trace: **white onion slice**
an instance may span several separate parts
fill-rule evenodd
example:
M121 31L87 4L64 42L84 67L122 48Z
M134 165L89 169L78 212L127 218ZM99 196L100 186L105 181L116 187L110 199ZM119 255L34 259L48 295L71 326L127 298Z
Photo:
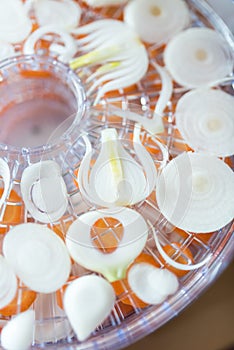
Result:
M10 170L8 165L1 157L0 159L0 177L1 177L4 184L4 189L2 195L0 199L0 209L2 206L5 202L7 198L10 186Z
M1 334L1 344L5 350L24 350L28 349L32 345L33 339L34 330L35 312L32 310L28 310L19 314L8 322L3 328Z
M95 99L94 104L95 106L103 96L107 92L129 86L139 81L147 72L149 61L145 46L141 43L134 31L121 21L109 19L105 19L96 21L76 29L71 32L78 35L87 35L77 41L80 49L84 54L76 58L70 63L70 67L75 70L84 66L104 65L107 69L102 69L98 66L98 74L94 73L89 79L90 83L93 79L93 84L87 94L91 94L96 88L100 86ZM112 64L107 66L108 63Z
M181 85L190 88L212 85L213 82L220 80L232 73L233 67L233 58L227 43L218 33L211 29L207 28L190 28L174 36L168 43L164 52L164 60L166 67L171 74L174 80Z
M16 274L23 282L26 286L35 291L43 293L51 293L57 290L65 283L69 276L71 267L70 258L66 247L62 239L51 230L45 226L32 223L25 223L16 226L8 232L3 241L3 251L4 255Z
M79 341L85 341L100 323L101 324L110 313L114 306L115 300L115 294L113 288L106 280L101 277L93 275L83 276L70 283L66 289L63 301L65 311L73 329L75 332Z
M29 211L33 218L42 222L47 223L53 222L59 220L65 212L68 204L68 198L66 186L61 174L61 170L58 164L54 161L43 161L34 164L25 169L22 175L21 184L21 191L23 200L28 211Z
M12 269L2 255L0 255L0 309L1 309L8 305L14 298L16 294L17 288L17 280L15 275Z
M183 230L198 233L202 233L211 232L220 229L231 221L234 215L234 173L229 166L219 159L213 156L191 152L181 154L168 163L159 176L156 188L156 197L159 208L168 221L177 227Z
M4 59L15 55L15 51L14 46L9 43L0 40L0 60L3 60Z
M141 252L145 246L148 234L148 228L146 223L142 216L135 211L128 208L121 207L110 210L111 209L106 209L88 212L82 215L75 221L71 225L68 230L66 238L66 243L69 251L73 259L78 263L88 269L101 273L110 281L114 281L125 277L126 271L129 265ZM96 221L106 217L110 217L117 220L122 224L124 231L123 237L115 251L108 254L104 254L97 249L95 249L90 233L92 227Z
M127 2L129 0L83 0L86 4L90 6L95 8L99 7L108 6L115 6L123 4Z
M34 2L34 9L36 18L40 26L50 25L54 25L58 26L63 29L69 30L78 26L80 20L81 14L81 9L79 5L75 1L71 0L63 0L59 1L55 0L40 0Z
M167 42L170 38L183 29L189 24L189 11L185 1L179 0L139 0L132 0L124 7L124 20L129 26L133 28L142 40L149 43L153 43L162 44Z
M220 90L208 89L203 88L191 91L181 97L177 104L176 111L176 125L182 136L188 145L193 149L197 151L205 151L220 157L230 156L234 154L234 97L231 95Z
M160 269L146 263L139 263L133 265L128 272L128 282L131 289L134 293L139 298L144 302L150 304L159 304L163 302L169 295L174 294L177 290L179 286L178 279L173 273L166 269Z
M50 47L50 52L53 52L58 55L58 59L66 63L66 62L70 61L75 54L77 50L77 45L75 41L70 34L66 32L58 26L54 25L48 25L39 28L32 33L27 39L24 44L24 49L23 47L24 54L32 54L36 53L35 46L38 40L42 39L44 35L49 34L54 34L59 36L61 41L65 45L53 43Z
M118 137L116 129L104 129L102 132L101 144L101 149L96 161L89 174L89 167L91 159L91 145L87 137L84 138L86 143L86 153L81 163L78 175L78 181L80 190L83 196L90 201L101 206L110 207L123 205L134 204L145 199L152 191L155 185L157 173L154 163L150 155L141 144L138 133L140 132L136 126L133 134L135 135L133 146L140 163L137 162L123 147Z
M10 43L17 43L23 41L28 36L32 29L32 25L31 21L27 15L22 2L19 0L9 0L5 1L1 0L0 3L0 40Z

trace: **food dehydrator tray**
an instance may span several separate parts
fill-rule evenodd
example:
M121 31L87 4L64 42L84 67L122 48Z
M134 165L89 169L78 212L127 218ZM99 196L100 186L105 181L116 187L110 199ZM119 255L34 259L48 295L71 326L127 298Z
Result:
M150 60L149 69L145 77L138 83L128 88L106 94L96 108L92 106L96 92L91 95L87 101L81 83L86 91L90 85L86 82L92 71L91 67L77 70L78 78L65 66L54 59L43 56L19 56L13 61L9 59L1 63L0 69L2 81L12 79L18 83L18 88L22 90L21 81L16 78L22 69L47 71L55 77L53 83L34 82L34 77L29 77L25 86L29 87L36 97L42 86L48 90L57 86L53 93L58 100L63 96L62 105L68 101L70 106L66 113L76 115L65 121L57 131L60 136L58 142L54 134L44 146L34 148L0 145L0 156L7 161L11 170L11 188L19 194L22 171L30 164L42 160L55 160L60 164L69 195L69 204L65 215L58 222L48 224L51 228L65 235L68 224L77 216L98 207L82 198L76 180L77 173L85 152L85 146L81 134L88 133L96 158L100 148L100 134L104 127L115 127L119 133L121 141L126 149L130 149L133 157L135 157L132 145L133 123L118 116L119 109L125 111L129 109L147 118L154 107L160 93L161 79L154 67L156 63L162 63L163 46L146 45ZM198 234L177 230L161 215L155 200L155 190L147 199L131 206L153 224L163 243L179 242L183 248L189 248L193 254L194 261L199 262L211 253L212 257L204 266L179 278L180 287L177 292L165 300L162 304L140 308L131 297L131 292L123 285L124 292L118 296L111 314L85 342L78 342L62 309L58 308L56 295L38 295L34 307L37 312L35 344L31 348L66 349L120 349L136 341L157 329L174 317L202 293L227 266L233 257L234 249L233 222L217 232L206 234ZM167 106L164 117L165 132L158 138L168 148L170 159L189 149L176 128L174 120L174 107L185 89L175 85L172 97ZM223 22L203 0L187 0L192 20L191 26L207 27L215 29L226 39L232 53L234 53L234 43L233 36ZM81 24L104 18L121 19L123 7L110 7L96 10L89 8L80 2L82 9ZM144 144L149 149L157 170L161 168L163 159L162 151L149 133L143 131ZM33 220L19 197L7 199L0 214L2 219L7 204L19 210L20 222ZM154 238L151 231L144 251L151 255L162 265L155 244ZM17 223L8 221L0 225L0 247L7 230ZM234 95L232 80L220 88ZM78 276L89 273L86 269L73 270L73 274ZM233 156L223 159L234 169ZM127 307L123 302L126 297L130 297L132 305ZM10 318L2 316L0 320L0 326L6 323ZM67 131L61 136L60 128ZM6 103L4 94L1 103ZM23 90L26 98L28 89ZM17 88L12 93L17 95ZM67 85L72 90L68 92ZM8 96L8 89L4 93ZM78 107L75 103L78 98ZM56 85L58 80L61 85Z

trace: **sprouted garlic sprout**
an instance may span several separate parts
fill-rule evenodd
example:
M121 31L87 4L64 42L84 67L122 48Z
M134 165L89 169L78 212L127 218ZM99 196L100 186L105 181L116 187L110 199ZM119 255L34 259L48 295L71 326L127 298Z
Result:
M105 207L111 207L127 205L132 205L145 199L153 190L156 182L157 172L153 160L142 144L139 137L140 129L139 125L136 125L134 131L133 145L136 155L139 160L139 163L126 151L119 139L116 129L110 128L102 130L101 137L101 149L95 163L89 173L89 169L92 157L92 147L88 137L85 135L83 136L86 146L86 151L80 165L78 176L78 182L80 191L84 198L95 204Z
M3 40L5 42L15 44L25 40L31 31L32 27L32 23L25 10L23 4L21 0L8 0L6 1L0 1L0 40Z
M233 67L233 57L227 44L220 34L213 30L208 28L194 27L183 31L173 37L167 45L164 51L164 59L165 65L174 80L179 84L185 87L190 88L209 86L215 82L223 79L227 76L232 73Z
M145 46L141 42L134 31L121 21L109 19L99 20L78 28L71 32L77 35L86 35L77 40L79 48L84 54L76 58L70 62L70 67L75 70L84 66L104 65L89 77L89 82L93 82L87 92L89 96L95 89L100 87L95 98L94 105L98 103L105 93L114 90L127 87L139 81L147 72L149 60Z
M48 34L57 35L60 37L60 41L65 45L55 43L55 42L51 44L49 49L51 54L52 53L56 54L59 60L66 63L70 61L77 51L77 45L74 38L68 33L58 25L46 25L36 29L33 33L29 35L24 44L23 50L24 54L36 54L36 43L46 35Z
M21 180L21 193L26 207L34 219L38 220L41 222L47 223L54 222L60 219L67 209L68 202L68 198L66 186L61 174L61 170L58 164L55 161L49 160L47 161L42 161L31 165L24 170Z
M210 153L219 157L224 157L234 155L234 97L226 92L216 89L202 88L193 90L183 95L179 100L176 107L176 126L187 144L195 151Z
M115 300L115 294L111 284L107 282L104 278L94 275L89 275L87 276L83 276L71 282L66 289L63 301L65 311L73 329L76 334L79 341L85 341L100 323L101 324L110 313L114 306Z
M128 267L141 252L145 246L148 235L148 227L143 217L137 212L131 209L123 207L118 207L114 209L105 209L94 211L90 211L82 215L72 223L68 230L66 237L66 244L72 258L80 265L92 271L101 273L108 281L112 282L124 278ZM123 236L115 250L109 254L105 254L96 248L95 247L90 233L93 226L98 220L108 218L106 217L116 219L123 226Z
M5 350L26 350L32 345L34 336L34 332L35 310L27 310L27 311L20 313L9 321L7 323L3 328L1 332L1 344Z
M146 263L137 263L130 268L128 272L128 281L129 285L136 296L144 302L150 304L154 305L162 303L169 295L174 294L177 290L179 286L178 280L176 276L171 272L169 270L155 267L150 264Z
M28 288L37 292L46 293L51 293L62 287L69 277L71 266L70 258L66 247L62 239L51 230L45 226L33 223L24 223L16 226L9 231L4 238L3 243L3 253L7 261L13 269L15 273Z
M154 43L161 45L165 43L173 36L185 28L189 23L190 19L189 10L185 1L179 0L139 0L132 0L124 7L124 21L131 27L132 27L143 41L149 43Z
M203 233L212 232L221 229L233 219L234 215L234 173L228 165L214 156L200 153L184 152L169 162L159 175L156 188L156 199L161 212L171 224L183 230L198 233Z

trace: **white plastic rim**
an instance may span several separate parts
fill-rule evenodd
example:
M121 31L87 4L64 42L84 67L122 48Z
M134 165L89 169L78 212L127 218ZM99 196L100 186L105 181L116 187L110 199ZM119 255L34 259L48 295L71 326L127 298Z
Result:
M79 341L83 341L87 339L97 326L102 323L109 314L114 306L115 300L115 293L111 285L102 277L94 275L87 276L83 276L70 283L65 292L63 302L65 311Z
M190 19L189 10L185 1L179 0L139 0L132 0L124 7L124 20L129 26L133 28L142 40L148 43L155 43L159 45L166 43L171 37L185 28L189 23Z
M71 264L69 255L66 247L62 239L51 230L45 226L32 223L25 223L16 226L8 232L3 241L3 253L8 262L11 266L16 274L29 289L43 293L52 293L59 289L67 280L70 274Z
M213 156L196 153L186 152L181 154L168 163L159 176L156 188L156 197L159 208L161 212L171 224L183 230L198 233L203 233L212 232L222 228L232 220L234 215L234 173L230 167L221 160Z
M223 79L227 76L232 73L233 67L233 58L227 43L217 31L207 28L201 28L195 27L183 31L172 38L167 45L164 51L164 62L173 79L179 84L188 88L193 88L212 85L215 82Z
M120 207L110 210L111 209L106 209L88 212L82 215L75 221L71 225L68 230L66 238L66 244L71 256L77 263L90 270L102 273L109 281L112 281L120 279L124 277L128 266L141 252L145 246L148 235L148 228L146 222L140 214L129 208ZM97 220L107 217L110 217L117 220L122 224L124 231L123 237L115 251L108 254L104 254L94 247L90 233L92 227Z
M64 0L60 1L54 0L41 0L39 1L35 1L33 4L34 9L37 21L40 26L51 25L55 25L60 27L68 31L73 28L78 27L81 15L81 9L77 2L70 0Z
M195 151L204 151L219 157L224 157L234 155L234 97L231 95L220 90L202 88L194 90L187 93L181 97L177 104L175 115L176 115L176 126L187 144Z
M41 161L31 165L24 170L21 180L21 191L23 200L28 211L29 211L33 218L41 222L46 223L54 222L60 219L66 211L68 204L68 197L66 185L61 175L61 170L59 165L54 161L49 160L45 161Z
M6 260L1 254L0 257L0 309L1 309L8 305L14 298L16 294L17 290L17 279L12 269Z
M22 1L18 0L9 0L5 1L1 0L0 3L0 40L13 44L18 43L24 40L28 36L31 31L32 27L32 23L27 14L24 8Z

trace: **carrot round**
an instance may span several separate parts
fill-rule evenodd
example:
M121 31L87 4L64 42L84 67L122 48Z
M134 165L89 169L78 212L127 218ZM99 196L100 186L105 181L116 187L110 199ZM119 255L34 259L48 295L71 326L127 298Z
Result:
M5 225L3 226L11 225L15 225L23 222L23 216L24 206L23 206L21 197L13 190L11 190L8 200L8 202L5 209L3 218L0 222L0 225ZM8 227L0 227L0 234L4 234L8 231ZM1 196L3 192L3 188L0 188L0 196Z
M18 314L19 312L23 312L27 310L32 304L35 301L37 294L36 292L29 290L24 289L21 291L21 295L19 295L19 289L15 297L11 302L10 304L9 304L5 307L1 309L0 310L0 314L3 316L10 316Z

